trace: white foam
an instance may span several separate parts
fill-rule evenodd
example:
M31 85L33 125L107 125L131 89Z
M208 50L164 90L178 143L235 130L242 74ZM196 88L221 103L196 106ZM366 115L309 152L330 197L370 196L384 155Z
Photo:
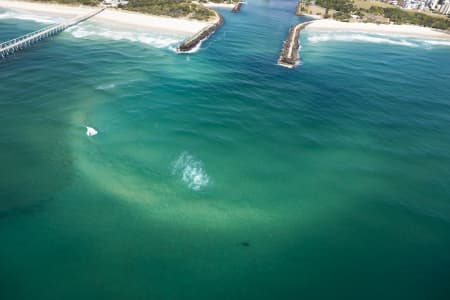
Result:
M115 84L111 83L109 84L102 84L96 87L96 89L101 90L106 90L113 89L115 86Z
M184 53L188 54L195 53L199 51L204 40L205 41L207 38L204 39L200 40L195 47L194 47L190 50L189 51L181 52L175 51L178 53Z
M186 51L181 52L177 51L176 47L169 47L170 50L176 53L181 54L188 54L195 53L199 51L203 42L209 38L209 36L207 36L199 41L196 46L191 49L192 50Z
M419 47L419 44L415 42L410 40L390 38L385 36L378 36L360 33L319 33L308 36L308 41L312 43L316 43L332 41L353 42L361 42L383 44L387 44L404 46L411 47Z
M444 46L450 46L450 41L438 40L424 40L423 42L429 45Z
M177 43L181 40L173 36L165 35L154 33L148 33L128 31L124 31L90 26L91 25L79 25L71 28L67 30L73 37L78 38L92 39L100 37L101 38L113 40L123 40L150 45L157 48L164 48L168 47Z
M195 53L199 51L204 40L205 41L207 38L200 40L195 47L194 47L190 50L182 53L189 53L187 54L194 53Z
M197 191L209 184L210 179L205 170L202 161L196 160L193 156L186 152L183 152L173 164L172 174L180 177L183 183L187 185L191 190Z
M12 11L8 11L0 14L0 19L13 19L28 20L33 21L38 23L51 24L57 23L62 20L61 19L44 16L22 13Z

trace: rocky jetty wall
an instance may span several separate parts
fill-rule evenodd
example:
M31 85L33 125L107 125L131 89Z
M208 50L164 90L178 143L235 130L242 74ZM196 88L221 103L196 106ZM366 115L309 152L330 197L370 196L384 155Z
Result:
M232 9L232 12L235 13L239 13L241 9L242 3L240 0Z
M223 25L224 21L222 16L219 13L215 12L217 17L217 18L216 22L205 27L193 36L189 38L184 41L178 46L176 50L180 53L184 52L188 52L192 50L194 48L201 42L206 39L216 31L219 27Z
M278 64L285 67L292 68L298 65L299 61L299 46L300 48L299 40L301 31L307 26L313 22L304 22L306 23L301 23L291 27L289 31L288 38L284 41L283 45L278 62Z

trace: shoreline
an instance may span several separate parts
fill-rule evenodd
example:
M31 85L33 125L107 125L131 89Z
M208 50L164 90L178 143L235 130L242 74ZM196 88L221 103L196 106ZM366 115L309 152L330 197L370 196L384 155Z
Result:
M322 20L323 18L323 17L319 15L316 15L303 13L297 16L303 17L306 17L310 18L314 20Z
M310 31L344 32L358 32L378 34L424 38L432 38L450 40L450 34L446 32L431 28L414 25L379 24L371 23L360 23L354 22L350 23L327 19L320 19L312 22L305 30Z
M92 22L109 25L117 27L133 28L137 30L147 30L155 32L175 33L184 34L195 34L207 26L216 22L216 19L208 21L203 21L191 20L183 18L174 18L166 16L158 16L145 14L118 9L108 8L100 14L91 19ZM22 11L38 13L48 16L53 16L72 17L90 12L98 8L97 7L65 5L61 4L28 2L24 1L1 0L0 3L0 8L8 9L18 11Z

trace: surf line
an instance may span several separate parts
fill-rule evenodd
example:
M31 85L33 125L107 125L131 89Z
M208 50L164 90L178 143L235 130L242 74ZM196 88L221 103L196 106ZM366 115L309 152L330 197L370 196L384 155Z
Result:
M293 68L299 64L299 40L301 31L314 21L310 21L295 25L290 28L289 33L287 39L283 43L279 59L278 60L278 65L289 68Z
M182 42L175 50L179 53L188 53L193 49L199 44L205 40L215 32L219 27L223 25L224 21L223 18L218 12L214 11L215 15L216 13L217 20L213 23L206 26L197 33L191 37Z

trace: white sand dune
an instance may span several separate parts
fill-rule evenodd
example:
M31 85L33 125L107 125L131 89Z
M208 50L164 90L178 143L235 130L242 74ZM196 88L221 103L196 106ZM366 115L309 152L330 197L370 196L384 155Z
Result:
M413 25L403 25L364 23L351 23L335 21L335 20L324 19L322 20L316 20L306 27L306 30L311 31L325 31L340 32L338 31L346 32L350 31L357 32L375 33L382 34L387 34L403 36L424 37L446 39L450 39L450 34L446 33L446 32L430 28Z

